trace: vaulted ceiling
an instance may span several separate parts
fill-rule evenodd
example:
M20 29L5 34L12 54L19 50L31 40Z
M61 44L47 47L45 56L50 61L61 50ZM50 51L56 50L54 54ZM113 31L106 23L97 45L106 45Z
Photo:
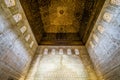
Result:
M20 0L23 8L27 17L32 30L39 45L43 41L54 41L52 42L58 41L63 42L63 41L68 43L69 44L74 41L74 42L77 41L81 42L79 44L85 43L87 40L92 29L97 18L105 0ZM62 43L60 43L58 44L62 44Z

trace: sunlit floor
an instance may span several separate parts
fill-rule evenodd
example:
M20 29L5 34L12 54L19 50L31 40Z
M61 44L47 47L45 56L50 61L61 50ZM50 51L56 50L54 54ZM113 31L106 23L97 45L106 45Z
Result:
M40 61L40 63L38 67L38 69L35 75L34 80L88 80L88 75L84 66L79 56L73 55L60 55L56 54L56 55L49 54L47 55L43 55L43 56Z

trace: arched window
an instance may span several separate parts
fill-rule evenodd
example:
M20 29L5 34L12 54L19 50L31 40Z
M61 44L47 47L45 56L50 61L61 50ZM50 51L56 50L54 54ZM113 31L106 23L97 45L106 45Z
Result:
M64 54L63 49L59 49L59 54L61 54L59 55Z
M54 49L52 49L51 52L52 55L55 55L56 54L56 50Z
M75 49L75 54L78 55L80 54L78 49Z
M67 53L68 55L72 55L72 53L71 49L67 49Z
M48 54L48 50L49 49L45 48L43 54L46 55Z

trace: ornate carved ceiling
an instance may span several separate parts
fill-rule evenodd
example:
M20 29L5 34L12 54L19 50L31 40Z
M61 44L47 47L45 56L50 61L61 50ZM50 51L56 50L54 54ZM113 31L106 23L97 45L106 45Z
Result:
M48 39L50 40L57 41L58 37L58 35L63 37L62 38L58 40L68 40L67 37L69 37L69 39L74 41L75 38L75 40L79 38L79 41L83 41L85 43L91 31L95 21L96 21L97 17L98 16L103 4L105 0L20 0L23 8L30 24L33 32L35 36L38 43L39 45L41 39L44 40ZM63 38L64 34L66 34L69 35L64 38L66 39L63 39ZM57 36L56 37L56 38L54 37L54 40L52 36ZM75 35L75 36L72 35L76 34ZM63 34L61 33L65 33ZM47 35L47 39L46 37ZM71 39L70 37L71 35ZM76 36L77 35L79 36Z
M77 19L79 18L81 20L84 9L84 6L85 0L78 0L80 1L76 0L51 0L49 4L47 5L40 5L40 12L42 16L42 20L44 25L44 29L46 33L60 33L58 32L65 33L75 33L79 32L80 24L80 23ZM43 0L41 0L40 2L41 4ZM75 15L77 14L79 13L79 15Z

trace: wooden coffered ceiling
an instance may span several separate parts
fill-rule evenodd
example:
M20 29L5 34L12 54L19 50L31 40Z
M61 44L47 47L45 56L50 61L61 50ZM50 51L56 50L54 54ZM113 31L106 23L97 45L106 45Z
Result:
M67 44L71 44L71 42L75 42L76 41L81 42L78 44L85 44L93 27L96 20L99 14L105 0L20 0L22 6L25 12L25 13L30 25L36 39L38 43L38 44L42 44L41 42L45 43L46 42L44 41L49 42L45 44L48 44L50 41L57 42L57 41L61 43L58 44L65 44L67 41ZM54 43L56 44L58 43Z

